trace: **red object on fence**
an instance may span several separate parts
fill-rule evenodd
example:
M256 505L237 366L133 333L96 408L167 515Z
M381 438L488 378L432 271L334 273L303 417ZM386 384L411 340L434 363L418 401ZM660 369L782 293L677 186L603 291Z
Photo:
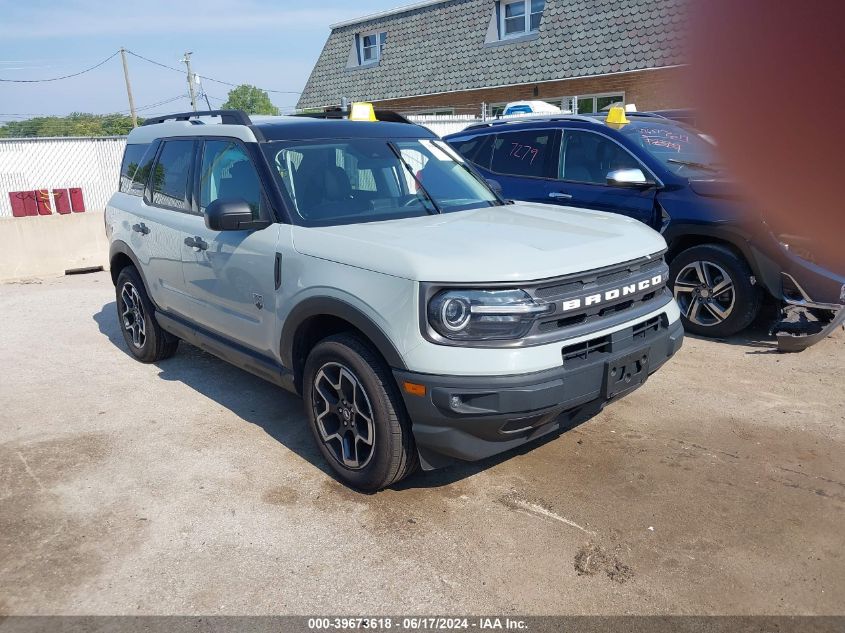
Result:
M11 204L13 217L22 217L42 215L50 215L54 212L65 215L74 212L85 212L85 206L82 188L72 188L68 189L52 189L53 201L50 200L50 190L42 189L31 191L9 192L9 197Z
M36 195L34 191L23 191L19 192L10 192L9 195L12 206L13 216L17 217L34 216L38 215L38 205L36 201Z
M69 192L71 204L71 208L73 212L85 212L85 207L84 202L83 193L81 188L75 187L77 188L69 188Z
M37 196L35 191L28 191L23 193L25 194L24 200L24 204L27 216L37 216L38 214Z
M24 192L9 192L9 197L12 208L13 217L24 217L26 214L24 204Z
M35 192L36 196L37 210L39 215L52 215L52 207L50 199L50 191L46 189L42 189Z
M71 213L70 199L67 189L54 189L53 192L55 211L60 214L67 214Z

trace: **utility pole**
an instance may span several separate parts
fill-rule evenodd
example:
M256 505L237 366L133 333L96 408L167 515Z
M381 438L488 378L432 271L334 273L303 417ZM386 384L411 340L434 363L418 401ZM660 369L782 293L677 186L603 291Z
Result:
M121 46L120 51L122 62L124 75L130 110L133 128L137 127L137 117L135 107L134 98L132 93L128 70L127 62L125 54L125 49Z
M190 58L192 52L185 52L182 60L179 60L187 65L187 78L191 103L193 111L197 111L196 99L194 89L194 77L191 69Z

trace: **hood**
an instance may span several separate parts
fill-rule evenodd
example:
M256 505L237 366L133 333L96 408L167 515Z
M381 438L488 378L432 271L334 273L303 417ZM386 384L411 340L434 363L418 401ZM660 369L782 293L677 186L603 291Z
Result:
M689 187L697 194L706 197L718 198L734 200L739 200L743 198L736 183L730 180L720 179L689 179Z
M303 254L417 281L446 282L491 282L536 280L586 271L657 253L667 247L662 236L638 221L615 214L565 207L526 203L507 205L405 219L327 227L293 227L294 247Z

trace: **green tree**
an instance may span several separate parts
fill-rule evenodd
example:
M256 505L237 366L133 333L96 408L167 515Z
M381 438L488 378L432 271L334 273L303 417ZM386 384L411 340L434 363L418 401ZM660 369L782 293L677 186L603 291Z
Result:
M267 92L249 84L242 84L229 91L227 101L223 104L222 109L239 109L249 114L278 115L279 111L272 103Z
M133 180L140 183L144 183L148 182L152 164L152 160L148 160L144 165L139 167L138 163L130 163L127 167L127 174L134 174ZM153 189L161 189L164 182L164 166L157 162L155 171L153 175Z
M0 138L57 137L80 136L98 136L127 135L132 128L131 117L120 114L98 115L76 112L64 117L36 117L28 120L8 122L0 126Z

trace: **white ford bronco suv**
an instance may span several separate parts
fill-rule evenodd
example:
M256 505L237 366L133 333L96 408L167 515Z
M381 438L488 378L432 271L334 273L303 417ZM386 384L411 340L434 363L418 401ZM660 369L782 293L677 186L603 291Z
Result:
M249 117L241 111L212 111L153 118L129 134L117 191L110 200L105 215L118 317L130 353L141 362L157 362L174 354L180 339L301 395L318 448L343 481L357 489L376 490L397 482L417 467L437 468L455 459L477 460L515 447L596 413L607 403L638 387L681 346L683 335L678 309L668 289L663 237L640 222L609 213L504 200L460 156L434 134L391 113L376 112L379 121L352 120L344 116ZM544 148L516 148L513 160L529 160Z

